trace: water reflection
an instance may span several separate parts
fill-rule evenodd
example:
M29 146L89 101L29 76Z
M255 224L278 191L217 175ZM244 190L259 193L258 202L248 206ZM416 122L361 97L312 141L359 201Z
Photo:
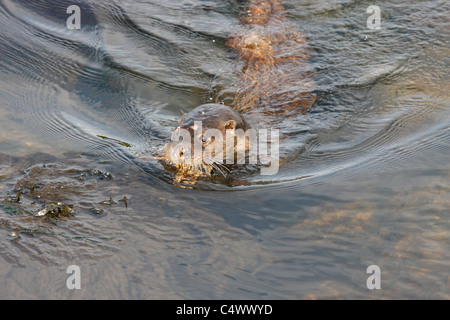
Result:
M234 1L161 1L81 2L83 21L81 31L65 29L66 2L35 1L29 3L7 0L0 3L0 24L9 26L0 30L0 196L0 297L5 298L349 298L449 298L450 279L448 275L450 221L446 215L449 207L449 104L447 3L437 2L382 4L382 29L376 32L366 30L366 6L352 1L327 2L284 1L288 17L303 29L314 52L310 59L319 100L310 112L294 119L280 119L279 126L291 139L282 149L286 160L277 175L268 178L253 172L236 172L228 182L204 181L196 190L173 187L173 173L164 169L158 161L135 161L136 156L157 153L176 125L180 109L188 111L227 89L232 97L238 64L225 48L225 40L239 21L243 5ZM76 293L65 290L66 267L72 263L82 266L84 288ZM366 267L377 263L382 270L382 290L373 293L366 288ZM72 206L74 215L51 217L36 215L51 203Z

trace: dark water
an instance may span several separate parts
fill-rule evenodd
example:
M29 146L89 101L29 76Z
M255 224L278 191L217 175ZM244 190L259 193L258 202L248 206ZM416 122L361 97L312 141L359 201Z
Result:
M449 210L450 30L448 1L398 1L381 4L381 30L369 30L366 23L370 1L284 1L288 17L304 30L313 53L310 59L319 99L308 114L278 122L279 129L290 139L283 146L283 163L276 176L264 176L250 172L237 172L226 184L207 180L192 190L173 185L173 176L156 161L136 161L137 156L157 153L176 125L180 109L188 111L213 98L216 91L230 89L238 76L236 64L224 44L245 8L241 1L87 1L81 3L81 30L67 29L67 1L0 1L0 197L0 298L59 298L188 299L426 298L450 299L450 223ZM81 290L68 290L66 267L75 264L81 268ZM375 264L381 268L381 290L368 290L366 267ZM53 209L61 211L41 217L37 213Z

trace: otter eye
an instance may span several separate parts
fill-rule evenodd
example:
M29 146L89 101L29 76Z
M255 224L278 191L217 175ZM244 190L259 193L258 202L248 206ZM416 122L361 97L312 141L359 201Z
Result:
M179 154L181 159L184 155L185 151L183 147L181 148L180 149L180 153Z
M209 141L209 138L207 136L203 135L201 140L202 140L203 143L205 143Z

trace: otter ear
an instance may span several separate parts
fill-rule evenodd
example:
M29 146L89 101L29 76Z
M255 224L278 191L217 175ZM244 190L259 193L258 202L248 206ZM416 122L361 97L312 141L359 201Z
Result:
M232 129L230 130L234 130L236 127L237 126L237 122L234 120L231 120L227 121L227 122L224 127L225 127L225 130Z
M183 119L184 115L185 114L183 110L180 109L180 113L181 113L180 117L178 121L178 124L181 123L182 119Z

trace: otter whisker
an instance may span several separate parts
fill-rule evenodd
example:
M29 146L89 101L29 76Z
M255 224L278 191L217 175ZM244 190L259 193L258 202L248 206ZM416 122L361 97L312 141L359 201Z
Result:
M212 167L218 171L221 175L225 177L226 176L225 174L221 169L217 163L212 163Z
M226 176L222 170L217 166L212 166L217 170L218 170L221 175L225 177L226 177Z
M213 161L213 159L210 158L204 159L205 164L206 163L218 171L222 176L226 177L226 174L221 170L221 166L223 168L226 168L222 165L224 164L220 164ZM229 170L227 167L226 169L229 171Z
M221 163L215 163L223 169L229 172L231 172L231 170L223 164Z

